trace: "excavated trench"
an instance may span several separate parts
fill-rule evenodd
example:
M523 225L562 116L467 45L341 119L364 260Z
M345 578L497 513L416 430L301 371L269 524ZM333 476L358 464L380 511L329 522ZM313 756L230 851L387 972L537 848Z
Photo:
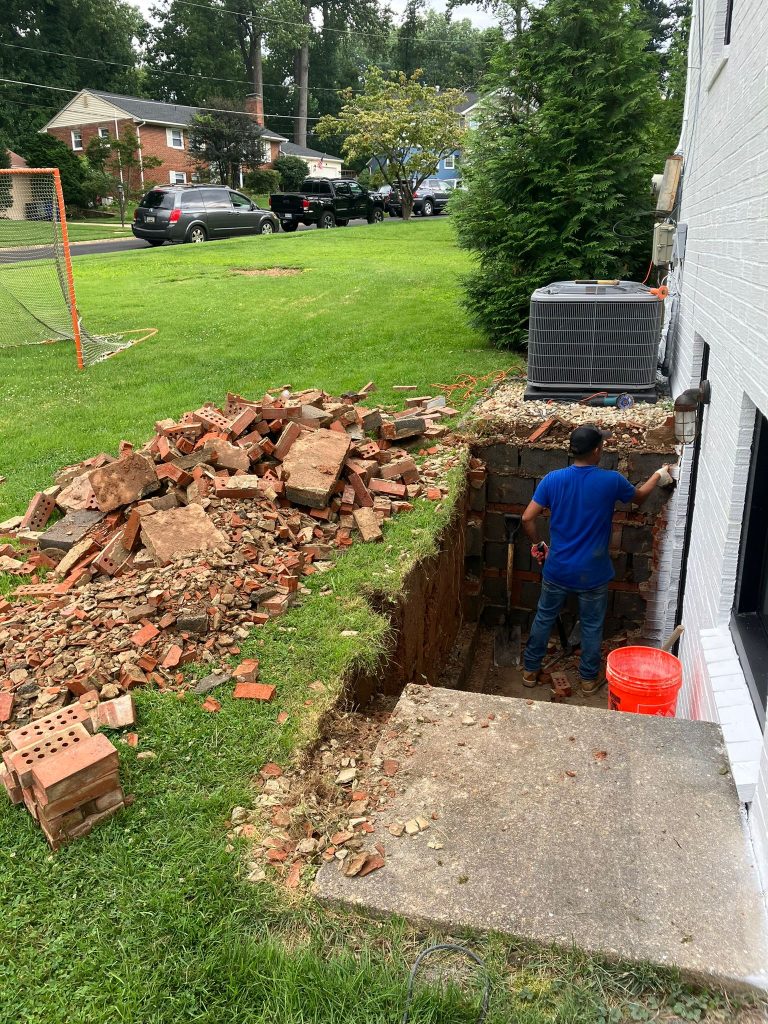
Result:
M519 637L521 655L540 594L540 573L530 554L530 545L520 530L511 551L507 538L510 517L520 517L543 475L568 465L568 454L562 443L536 444L496 438L474 444L464 499L458 503L455 516L443 532L437 554L419 563L410 574L397 602L380 602L376 610L391 617L394 647L386 663L374 674L360 674L352 681L351 692L356 705L365 706L373 696L394 696L411 682L506 696L551 700L553 696L549 683L531 689L523 686L520 664L503 667L495 664L494 648L497 634L512 626ZM630 643L659 644L665 608L669 601L669 587L659 570L666 529L669 492L658 490L640 510L629 506L617 506L610 547L617 578L611 583L603 652ZM635 441L631 449L605 452L604 468L620 470L633 483L646 479L655 469L677 457L671 446L647 445ZM554 631L544 668L566 675L574 691L566 702L605 708L605 688L590 698L578 693L578 649L563 649L561 638ZM578 617L575 597L564 608L562 618L565 638L572 638ZM547 517L541 523L542 537L549 538Z

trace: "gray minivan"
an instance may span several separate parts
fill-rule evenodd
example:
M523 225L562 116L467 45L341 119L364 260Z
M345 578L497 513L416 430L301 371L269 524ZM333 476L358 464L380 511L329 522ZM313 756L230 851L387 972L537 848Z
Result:
M134 236L147 241L150 245L158 246L167 241L176 243L187 242L200 243L210 239L224 238L244 234L271 234L279 230L279 219L270 211L261 209L247 196L226 187L206 185L173 186L156 186L145 195L136 209L131 227Z

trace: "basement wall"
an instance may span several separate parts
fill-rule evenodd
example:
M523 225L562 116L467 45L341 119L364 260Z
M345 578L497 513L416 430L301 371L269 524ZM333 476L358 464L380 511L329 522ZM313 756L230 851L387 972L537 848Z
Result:
M572 461L566 448L497 440L490 443L479 443L472 447L476 462L471 472L465 542L464 614L469 621L479 620L488 625L500 624L504 618L508 589L505 514L522 515L540 480L549 472L566 467ZM619 505L614 516L610 551L617 576L611 585L606 623L606 637L626 632L640 633L647 643L659 645L670 627L669 604L676 594L670 595L670 566L662 560L668 523L667 506L673 494L668 488L658 488L640 510L630 505ZM530 626L540 593L541 575L530 554L530 544L521 529L515 543L511 590L515 617L525 631ZM661 452L638 448L630 453L605 452L601 466L621 472L634 484L644 481L663 464L677 461L677 454L671 446ZM548 541L549 516L546 512L539 522L540 536ZM570 618L575 621L576 599L569 599Z

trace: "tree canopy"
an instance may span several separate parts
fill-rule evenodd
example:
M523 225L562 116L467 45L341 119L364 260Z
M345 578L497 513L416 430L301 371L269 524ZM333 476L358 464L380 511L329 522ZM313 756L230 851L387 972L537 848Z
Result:
M409 76L402 72L388 73L371 66L366 74L363 93L356 94L349 90L342 92L343 104L337 116L328 115L319 122L317 129L319 136L344 136L342 150L349 159L358 161L375 158L384 180L390 183L410 183L411 189L404 189L404 216L410 216L413 193L424 180L434 174L441 159L459 149L465 134L457 108L464 97L459 90L438 90L423 83L419 69Z
M189 154L206 173L210 173L212 180L218 179L220 184L238 187L241 169L258 167L266 161L263 146L263 130L250 115L236 111L198 114L192 120L189 126Z
M478 254L477 271L467 280L466 303L474 319L496 343L520 348L525 343L530 295L534 289L559 279L642 276L640 266L648 247L645 237L640 248L616 224L630 224L649 207L652 166L651 127L657 95L656 70L635 5L624 0L549 0L545 7L530 13L530 27L501 52L495 71L500 90L487 102L463 169L469 191L457 197L456 220L461 243Z

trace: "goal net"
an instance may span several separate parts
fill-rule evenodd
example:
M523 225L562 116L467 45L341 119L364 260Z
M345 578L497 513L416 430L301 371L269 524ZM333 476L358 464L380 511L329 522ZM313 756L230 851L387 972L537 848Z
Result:
M58 169L25 168L21 169L0 169L0 349L63 341L74 342L78 368L96 363L132 343L119 334L108 336L93 336L82 327L77 310L64 204Z

